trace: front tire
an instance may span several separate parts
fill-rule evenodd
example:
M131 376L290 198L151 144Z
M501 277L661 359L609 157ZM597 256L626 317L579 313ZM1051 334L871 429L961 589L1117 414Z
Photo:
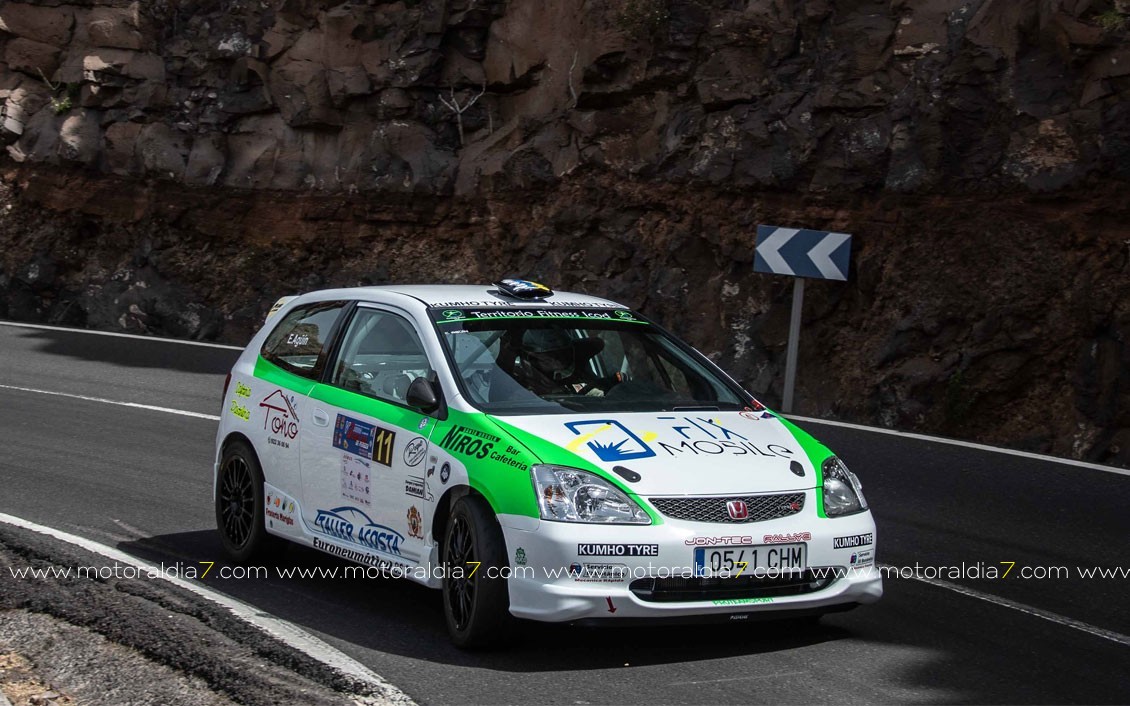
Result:
M225 448L221 459L217 482L215 505L217 527L225 550L235 562L244 563L261 554L269 540L264 521L263 473L255 453L246 442L237 440L230 443Z
M457 647L465 649L485 648L498 644L510 630L513 620L509 612L508 582L497 573L507 565L506 547L502 532L490 507L481 497L465 496L456 502L451 512L444 536L443 551L445 566L443 585L444 612L450 638Z

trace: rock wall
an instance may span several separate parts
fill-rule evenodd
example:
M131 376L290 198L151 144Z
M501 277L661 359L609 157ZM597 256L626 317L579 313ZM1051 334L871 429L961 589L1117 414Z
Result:
M487 281L505 271L618 298L659 317L771 400L779 393L789 282L751 273L753 231L758 222L832 228L856 234L851 281L809 286L797 411L956 435L1115 463L1130 463L1130 226L1130 42L1128 7L1120 0L751 0L402 0L398 2L194 0L0 3L0 138L7 146L0 234L0 316L231 341L245 340L276 296L326 285L420 281Z

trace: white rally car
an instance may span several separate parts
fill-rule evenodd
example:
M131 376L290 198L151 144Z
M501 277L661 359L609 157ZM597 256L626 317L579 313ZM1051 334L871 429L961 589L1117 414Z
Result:
M523 280L505 280L493 286L385 286L320 291L280 301L236 363L227 384L215 458L215 510L222 541L235 560L247 560L277 536L356 562L371 575L403 576L443 590L446 619L452 638L461 647L496 641L511 617L558 622L652 619L739 620L767 613L788 617L846 609L880 599L883 587L875 562L875 526L856 476L823 445L782 417L768 410L706 358L638 313L607 299L560 292Z

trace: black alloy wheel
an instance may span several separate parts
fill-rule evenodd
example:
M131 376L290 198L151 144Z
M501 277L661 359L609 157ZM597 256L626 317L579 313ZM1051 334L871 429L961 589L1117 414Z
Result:
M230 442L225 448L221 460L217 481L215 507L217 527L225 550L236 562L243 563L262 553L271 538L267 533L264 522L264 477L256 455L246 442L239 440Z
M493 510L483 498L468 494L453 505L444 535L443 548L444 574L443 585L444 613L450 637L457 647L468 649L484 648L496 645L507 635L514 621L509 611L509 589L505 573L507 568L505 540Z

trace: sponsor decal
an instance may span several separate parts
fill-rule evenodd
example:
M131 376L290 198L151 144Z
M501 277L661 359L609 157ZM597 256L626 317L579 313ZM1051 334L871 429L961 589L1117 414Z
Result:
M436 302L430 305L435 309L442 309L446 307L455 308L496 307L526 307L527 302L513 302L501 299L493 299L491 300L473 300ZM553 308L558 309L580 308L599 309L618 309L623 307L618 304L595 301L591 302L553 302ZM439 316L444 317L447 312L437 312Z
M850 565L857 567L863 567L872 565L874 561L873 556L873 550L868 549L852 553L850 560Z
M735 520L746 519L748 518L748 507L745 501L741 500L731 500L727 502L727 511L730 518Z
M768 603L772 603L774 599L771 597L752 597L750 598L720 599L711 601L713 604L719 606L740 605L744 605ZM736 619L732 615L730 619Z
M608 311L589 311L581 309L576 309L565 311L561 311L549 309L513 309L509 310L486 311L477 310L470 313L471 320L552 319L580 319L609 321L614 319ZM631 323L644 323L638 321L634 321Z
M495 446L501 441L498 437L479 430L454 424L438 445L452 452L480 459L488 457Z
M810 532L796 532L798 533L778 534L768 534L764 535L762 540L764 544L783 543L792 543L797 542L810 541L812 537Z
M628 574L628 567L622 564L586 563L573 562L569 568L569 572L574 581L579 582L617 583L623 582Z
M442 312L443 319L448 320L458 319L463 317L463 311L456 309L447 309Z
M362 552L340 547L335 544L328 543L316 537L312 540L315 548L346 559L355 562L383 568L389 568L401 565L377 557L367 552Z
M584 420L564 423L567 428L579 437L567 445L567 450L576 451L583 443L604 462L614 462L652 457L657 455L644 440L615 420Z
M525 566L527 563L527 556L525 551L522 547L516 548L515 557L515 564Z
M442 465L440 472L440 478L441 484L446 485L450 477L451 469L450 464L445 461Z
M519 459L514 457L522 452L517 448L507 445L505 453L491 451L490 458L495 461L502 464L507 465L522 471L528 471L528 465Z
M418 425L418 430L422 430L427 426L429 417L425 417L420 420L420 421Z
M299 429L299 421L295 406L295 399L293 395L287 395L280 389L276 389L264 398L258 405L264 410L264 429L269 432L268 443L289 449L289 442L297 437Z
M249 409L241 404L235 399L233 399L230 406L229 411L235 416L245 421L249 421L251 415Z
M856 535L833 538L833 549L854 548L871 545L873 542L873 533L868 533Z
M278 495L268 494L265 500L265 515L271 520L280 522L288 526L293 526L295 522L293 515L295 508L294 502L288 498L285 498Z
M407 510L407 524L410 537L423 539L422 528L422 517L418 509L414 505Z
M434 474L437 461L437 456L429 456L428 461L428 468L426 474L427 477L430 477Z
M427 441L422 437L415 437L407 444L403 453L404 462L407 466L412 467L419 465L425 458L427 451Z
M634 316L630 311L624 310L620 310L613 313L617 319L628 321L633 321L637 319Z
M422 499L426 497L425 492L425 483L424 478L418 477L407 477L405 481L405 494L409 496L421 498Z
M685 544L689 546L739 545L750 545L754 544L754 538L748 535L738 536L733 536L707 537L693 537L685 540Z
M286 343L289 345L296 347L309 345L310 338L309 334L291 333L287 336Z
M330 510L317 510L315 522L316 531L339 540L359 545L379 552L400 555L400 545L404 540L404 536L395 530L373 522L363 511L354 507L344 506Z
M791 458L794 454L793 450L778 444L756 445L742 434L727 427L718 418L662 416L655 419L662 425L658 431L632 431L619 422L609 419L566 422L564 426L578 436L565 446L569 450L577 453L584 444L602 461L613 462L654 457L661 451L669 456L755 455L769 457Z
M272 520L277 520L288 526L294 526L294 519L269 508L266 508L266 516Z
M340 477L341 494L344 499L354 501L366 507L371 507L371 473L370 462L366 459L347 453L342 455L342 463Z
M653 557L659 555L659 544L607 544L589 543L587 544L578 544L577 552L578 556L614 556Z
M265 318L269 319L283 307L287 303L296 297L291 296L287 296L279 299L270 309Z
M392 449L395 442L395 432L339 413L336 419L333 440L333 446L355 455L374 461L379 464L391 467Z
M507 278L509 279L502 279L498 284L503 287L508 291L517 294L536 294L543 295L552 293L552 290L547 286L540 283L528 280Z
M763 411L757 412L750 410L748 408L739 412L739 415L747 419L755 421L763 419L770 419L775 418L775 415L767 411Z
M247 398L251 397L251 388L241 382L237 381L234 391L235 395Z

